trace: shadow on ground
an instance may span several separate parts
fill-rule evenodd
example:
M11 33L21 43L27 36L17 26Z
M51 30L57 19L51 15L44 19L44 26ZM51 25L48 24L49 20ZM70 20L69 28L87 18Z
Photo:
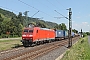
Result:
M23 45L17 44L13 44L15 45L11 48L16 48L23 47Z

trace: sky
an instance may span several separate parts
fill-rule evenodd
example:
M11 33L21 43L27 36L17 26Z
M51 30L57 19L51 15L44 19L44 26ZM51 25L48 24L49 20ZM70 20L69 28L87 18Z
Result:
M68 17L68 13L69 11L67 9L71 8L72 14L72 29L75 29L79 31L82 29L84 32L90 31L90 7L89 9L90 4L90 0L0 0L0 8L13 12L14 12L17 16L19 12L25 13L23 12L28 11L29 11L28 14L29 17L38 18L42 19L41 20L53 22L58 24L63 23L65 23L67 27L68 30L68 25L69 21L61 15L65 15L63 16ZM59 18L56 17L61 17ZM35 14L36 13L38 14Z

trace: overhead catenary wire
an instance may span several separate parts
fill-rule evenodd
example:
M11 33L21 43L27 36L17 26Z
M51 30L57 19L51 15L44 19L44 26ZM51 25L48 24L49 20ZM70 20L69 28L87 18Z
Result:
M59 10L62 10L59 8L54 4L48 0L45 0L52 5L54 7Z
M61 18L65 17L63 18L69 19L62 14L58 12L55 10L53 10L62 16L64 17L61 17ZM60 9L52 3L50 1L46 0L50 3L52 4L50 5L52 5L58 9L60 10L62 9ZM54 18L55 18L55 17L54 16Z
M36 12L34 15L30 16L32 17L38 13L40 11Z
M52 8L46 5L46 7L50 8L51 10ZM51 4L53 5L52 2ZM38 2L39 2L39 1L38 0ZM49 3L50 3L50 2L49 1ZM41 2L41 4L42 4L42 3ZM55 5L55 7L56 7L56 6ZM54 11L54 10L53 9L53 11Z
M68 18L63 15L55 10L53 10L65 18L68 19Z
M17 0L20 2L34 9L40 11L38 12L42 12L42 13L47 15L51 17L54 17L50 15L34 7L20 0Z
M28 4L20 0L17 0L29 6L30 7L34 8L35 9L39 11L37 12L33 15L30 17L32 17L39 12L40 12L44 13L44 12ZM14 10L7 7L0 6L0 7L10 10L14 12L20 12L15 10ZM60 13L55 10L53 11L55 11L61 15L62 16L66 18L63 14ZM49 15L45 13L45 14L51 17L53 17Z
M68 19L68 18L64 16L64 15L60 13L55 10L53 11L56 11L58 13L62 16L64 17L57 17L60 18L64 18ZM47 0L47 1L57 8L56 6L49 1ZM47 7L52 8L50 7L46 5ZM56 17L55 17L53 18L58 18Z
M44 4L45 3L41 3L39 0L36 2L38 2L43 5L44 5L49 8L52 8L50 7L49 6Z
M57 0L55 1L60 4L61 5L62 5L62 7L66 8L65 7L64 5L63 5Z
M57 8L54 4L47 0L48 2L49 3L55 7Z
M34 8L32 9L38 10L38 9L24 2L20 0L17 0L20 2L28 6Z

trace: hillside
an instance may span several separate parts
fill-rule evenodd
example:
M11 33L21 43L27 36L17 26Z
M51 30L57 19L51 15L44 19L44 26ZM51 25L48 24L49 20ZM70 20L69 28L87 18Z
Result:
M5 10L0 8L0 13L4 15L4 16L9 18L12 17L16 16L17 15L12 12Z
M23 21L28 23L24 24L26 25L31 22L36 22L34 23L38 22L36 23L41 22L45 23L45 26L46 24L48 28L53 28L58 24L56 23L50 22L42 20L36 18L32 18L28 17L29 18L28 22L27 20L25 20L25 16L23 16L23 19L26 21ZM16 17L16 13L15 15L14 13L0 8L0 14L1 14L8 18Z
M39 18L34 18L28 17L27 21L25 16L22 16L22 14L20 11L18 15L14 14L14 13L0 8L0 38L11 37L16 37L21 36L21 34L23 27L27 26L29 23L34 23L35 25L43 28L43 27L46 28L53 28L57 25L59 24L51 22L50 22L38 19Z

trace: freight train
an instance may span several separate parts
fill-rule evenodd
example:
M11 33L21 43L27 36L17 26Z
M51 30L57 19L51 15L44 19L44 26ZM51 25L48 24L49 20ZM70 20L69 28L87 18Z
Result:
M64 39L68 38L68 31L62 30L56 30L44 28L36 27L32 27L34 28L26 27L28 28L24 28L22 34L22 38L21 43L22 41L23 46L31 46L33 44L38 44L46 42L49 42L57 40ZM74 37L74 31L72 34L72 37Z

